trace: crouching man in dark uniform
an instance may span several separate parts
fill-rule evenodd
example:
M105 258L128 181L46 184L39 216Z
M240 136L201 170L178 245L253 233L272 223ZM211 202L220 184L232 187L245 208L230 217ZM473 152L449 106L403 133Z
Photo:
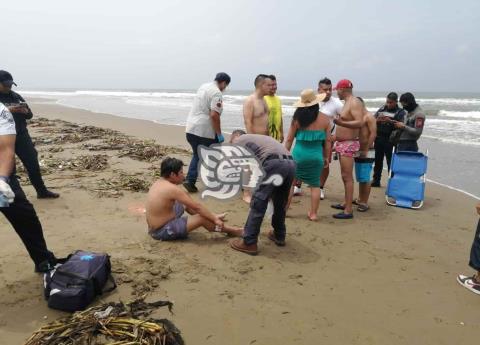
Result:
M252 255L256 255L258 251L257 243L261 225L266 212L269 200L272 199L274 212L273 210L272 223L273 231L269 231L268 238L273 241L277 246L285 246L286 228L285 221L286 207L290 190L295 174L295 162L287 149L280 143L268 136L255 134L245 134L245 131L238 130L232 133L231 138L232 143L243 146L252 151L261 164L265 174L262 181L266 181L274 174L281 176L282 182L278 186L272 183L258 185L253 194L250 206L250 211L244 229L244 234L243 239L233 240L230 244L233 249Z
M38 159L38 155L31 138L28 132L26 119L31 119L33 115L30 109L21 95L11 90L12 85L16 85L13 80L12 76L9 72L0 70L0 103L3 103L13 115L15 123L17 136L15 146L15 152L23 164L28 174L30 180L37 193L37 198L58 198L60 194L49 191L46 187L42 178Z
M56 263L56 258L48 249L43 234L42 227L33 206L27 199L18 181L15 176L15 139L16 137L14 121L12 115L4 105L0 103L0 210L12 225L22 241L34 263L36 272L46 272L51 269Z

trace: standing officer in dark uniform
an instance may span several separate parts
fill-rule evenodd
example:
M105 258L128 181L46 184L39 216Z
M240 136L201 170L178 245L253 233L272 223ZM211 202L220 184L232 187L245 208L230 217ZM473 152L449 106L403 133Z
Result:
M6 107L0 103L0 210L12 225L22 241L35 265L35 272L46 272L52 269L57 261L53 253L48 250L44 237L42 227L33 206L27 199L15 175L15 126L13 117Z
M403 122L406 112L398 106L398 95L394 92L390 92L387 96L385 105L380 108L375 114L375 117L377 121L377 136L375 140L375 160L373 180L371 184L372 187L380 187L380 183L382 174L384 156L386 158L388 170L390 170L393 146L389 139L391 134L395 128L395 121Z
M401 95L400 99L403 109L407 111L408 113L404 122L396 122L395 127L402 130L396 149L398 151L411 151L418 152L418 141L423 131L426 117L425 113L421 107L416 102L414 95L408 92Z
M16 132L17 134L15 146L15 152L23 164L28 174L30 180L37 193L37 198L58 198L60 194L49 191L46 187L42 178L38 159L38 155L27 129L27 119L30 119L34 116L22 96L11 90L13 84L16 86L10 73L0 69L0 103L4 104L12 114L15 121Z

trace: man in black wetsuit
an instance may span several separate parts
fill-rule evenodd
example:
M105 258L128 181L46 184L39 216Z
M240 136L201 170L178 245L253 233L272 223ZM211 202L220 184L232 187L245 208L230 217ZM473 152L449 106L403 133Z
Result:
M0 103L3 103L13 115L15 121L16 133L15 152L23 164L28 174L30 180L37 193L37 198L58 198L60 194L49 191L46 187L41 175L38 159L38 155L31 138L28 132L26 120L34 116L22 96L12 90L12 85L16 85L11 74L5 70L0 70Z

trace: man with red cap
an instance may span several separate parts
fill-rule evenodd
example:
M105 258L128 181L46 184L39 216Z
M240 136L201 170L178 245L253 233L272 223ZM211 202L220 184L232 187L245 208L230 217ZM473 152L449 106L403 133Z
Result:
M335 150L339 156L342 178L345 190L345 200L343 204L332 205L333 208L343 210L341 212L332 216L337 219L353 219L353 214L352 205L353 199L354 187L353 174L354 158L357 154L360 148L359 137L359 129L364 125L363 116L363 103L356 97L354 97L352 92L353 86L352 82L344 78L338 82L335 88L339 98L346 102L340 115L333 121L337 125L336 136Z

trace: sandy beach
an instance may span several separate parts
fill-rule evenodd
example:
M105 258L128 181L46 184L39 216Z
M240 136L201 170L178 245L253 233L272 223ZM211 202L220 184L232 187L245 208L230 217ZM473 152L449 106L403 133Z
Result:
M174 315L160 308L157 315L171 319L182 332L187 344L253 344L257 345L296 344L468 344L480 334L478 316L479 297L459 286L455 279L457 274L472 271L468 267L468 257L477 219L474 209L476 200L461 193L431 184L427 185L425 207L417 211L385 206L384 188L372 190L370 211L364 214L356 212L354 221L335 221L329 204L341 201L343 193L338 166L334 162L327 188L327 199L320 203L319 222L313 223L306 219L309 195L295 198L287 220L287 247L277 248L264 235L270 225L265 222L259 245L260 256L252 257L230 250L227 237L201 230L192 234L188 240L177 242L158 242L147 236L144 215L140 211L146 192L123 190L117 195L103 193L99 187L126 174L150 181L160 160L141 161L113 150L90 151L84 144L98 144L97 139L91 141L52 143L47 142L37 145L41 161L70 159L87 155L105 155L106 164L98 170L52 167L44 177L48 186L61 193L61 198L54 200L36 200L33 188L23 179L22 183L42 222L47 242L57 256L62 257L77 249L106 252L111 254L114 274L119 284L118 289L98 301L127 301L145 293L150 300L164 299L174 302ZM42 294L42 277L33 272L33 265L18 237L4 218L0 216L0 242L4 243L0 256L0 344L20 344L42 325L65 314L48 308ZM96 113L30 100L35 116L113 130L141 139L153 139L158 144L173 147L161 149L189 162L183 127L162 125L151 122ZM249 207L240 200L220 201L209 199L205 203L216 212L227 212L229 224L243 226ZM50 133L40 126L31 126L30 132L37 142Z

